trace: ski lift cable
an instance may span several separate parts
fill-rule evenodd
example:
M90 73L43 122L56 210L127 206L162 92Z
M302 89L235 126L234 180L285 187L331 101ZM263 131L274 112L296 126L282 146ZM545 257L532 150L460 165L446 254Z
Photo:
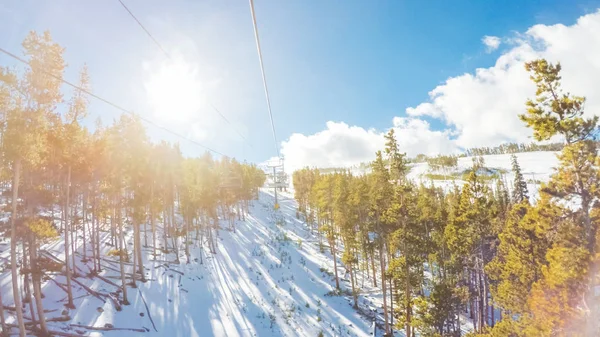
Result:
M126 109L116 104L85 89L43 69L39 68L35 68L26 60L0 47L0 51L10 57L22 63L27 65L32 69L38 70L49 76L54 78L73 88L78 90L94 98L107 104L120 111L137 117L141 120L153 126L203 148L209 151L224 157L228 157L225 154L213 149L170 129L160 125L132 111Z
M253 0L249 0L250 8L252 19L254 31L255 38L261 71L262 78L265 94L269 116L272 130L273 137L275 144L276 149L277 157L280 157L280 153L276 134L273 117L270 100L268 88L265 73L263 60L260 43L258 32Z
M166 51L158 41L145 27L133 13L125 4L122 0L118 0L122 6L149 37L154 43L169 60L173 60L169 53ZM235 131L250 148L252 148L251 144L248 141L233 125L225 116L224 114L211 103L209 103L213 110L220 115L223 120Z

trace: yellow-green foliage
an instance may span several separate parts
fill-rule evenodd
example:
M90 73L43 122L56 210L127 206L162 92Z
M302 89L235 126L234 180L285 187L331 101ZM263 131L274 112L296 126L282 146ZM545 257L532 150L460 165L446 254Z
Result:
M113 256L118 257L120 253L122 257L127 260L128 256L127 251L123 249L119 250L120 249L112 249L107 252L107 256Z
M34 234L37 239L42 240L54 238L58 236L58 232L50 222L46 220L37 218L29 221L26 224L30 231Z
M594 200L600 193L598 145L591 135L598 125L598 117L586 118L583 110L585 99L563 92L561 88L560 64L553 65L544 60L536 60L525 65L537 87L536 97L527 101L527 112L519 117L533 130L536 140L547 140L559 134L567 142L559 157L560 163L548 184L541 187L541 199L534 207L530 207L525 199L522 204L515 205L501 234L498 256L487 267L492 279L498 282L492 287L496 303L517 316L505 316L501 323L491 330L491 336L597 336L598 311L592 307L589 314L585 314L583 299L587 296L590 282L590 267L594 268L593 260L597 227L594 223ZM572 211L559 206L558 200L566 201L577 200L578 206Z

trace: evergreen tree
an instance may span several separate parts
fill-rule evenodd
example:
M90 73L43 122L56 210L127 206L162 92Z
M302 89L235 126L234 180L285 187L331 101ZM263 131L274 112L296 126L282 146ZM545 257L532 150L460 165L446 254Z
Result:
M393 194L393 190L390 181L390 174L384 163L381 151L377 151L375 160L372 164L372 174L370 198L371 208L374 224L374 229L377 236L377 241L379 253L380 271L381 272L380 279L383 295L384 325L386 334L390 334L390 326L388 320L389 314L387 304L387 287L385 274L386 266L385 256L386 254L386 242L389 232L389 230L384 220L385 213L389 207L390 201Z
M527 112L519 117L533 130L534 136L538 141L548 140L555 136L561 136L566 143L559 157L559 166L544 191L556 197L568 201L577 200L580 206L572 219L572 227L582 229L585 245L585 251L576 245L562 245L559 241L554 243L548 254L549 265L536 293L532 293L532 298L537 298L541 291L547 297L549 292L556 298L564 290L575 298L583 298L583 304L589 311L585 334L590 335L596 334L600 329L597 318L600 312L596 305L591 307L584 302L591 302L595 295L592 288L599 283L598 276L600 269L600 260L596 257L597 247L596 242L597 226L592 220L590 213L594 202L599 197L600 177L598 170L598 144L592 137L598 126L599 116L584 117L585 98L563 93L561 86L561 64L554 65L542 59L526 63L525 67L531 74L531 78L537 86L536 99L527 101ZM554 313L553 317L540 313L539 317L533 317L550 323L547 331L551 333L564 329L569 317L576 320L576 312L567 309L574 304L559 301L560 297L554 302L548 303L530 300L541 305L564 305L561 315L551 310L545 313ZM562 273L566 267L575 273L557 283L549 280L559 276L552 273ZM581 284L586 277L588 287L582 296L577 296ZM561 265L567 255L575 259L571 265ZM595 258L591 260L591 265L584 267L580 264L590 256ZM556 284L560 285L557 290L551 287ZM531 310L536 311L539 306L534 306Z
M516 155L512 154L511 157L512 170L514 175L513 192L513 202L516 204L529 200L527 184L521 172L521 169L517 159Z
M532 209L526 201L514 205L508 215L505 226L499 236L500 241L497 256L485 267L493 281L492 293L495 301L504 311L509 320L511 315L524 313L527 309L526 305L527 297L522 295L529 293L534 282L538 281L541 276L541 269L545 262L545 255L548 248L548 243L545 234L552 222L556 220L551 214L557 212L548 208L552 207L546 198L544 203Z
M25 169L33 168L43 162L45 149L45 136L48 125L48 118L52 116L56 105L61 102L60 84L64 69L64 62L62 58L63 49L57 44L53 42L49 32L39 35L31 31L22 43L25 57L34 67L27 70L20 79L11 71L5 68L2 72L2 80L11 92L11 101L6 116L6 126L3 137L4 153L6 159L11 162L13 171L12 192L11 232L11 268L13 295L16 308L22 308L16 253L17 241L17 208L21 171ZM20 336L25 336L25 329L22 310L16 310L17 320Z

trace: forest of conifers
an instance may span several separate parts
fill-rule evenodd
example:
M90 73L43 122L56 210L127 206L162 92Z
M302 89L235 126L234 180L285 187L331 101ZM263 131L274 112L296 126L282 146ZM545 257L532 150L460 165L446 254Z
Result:
M567 93L561 89L560 65L537 59L525 65L537 89L536 95L525 103L520 118L532 131L536 141L561 140L558 166L548 182L542 185L537 196L531 199L517 160L513 155L514 181L506 185L501 179L492 184L480 170L485 164L481 157L476 157L464 185L456 183L449 191L406 179L411 165L397 144L393 128L387 135L385 150L377 153L368 174L357 176L344 171L327 174L308 168L293 173L293 183L300 216L321 235L321 247L340 259L350 275L355 308L359 291L356 279L358 273L369 275L372 284L383 291L384 329L388 334L393 329L403 330L407 336L460 336L461 316L473 320L473 336L599 336L600 308L598 297L599 239L597 232L600 212L600 178L597 143L595 137L599 118L584 114L585 99ZM338 270L334 268L336 286L340 292ZM456 165L455 160L441 160L441 164Z
M76 268L74 248L83 245L83 260L93 262L92 275L101 272L101 247L108 243L112 248L107 254L119 257L121 274L121 292L118 299L119 304L128 305L127 287L145 278L141 247L149 247L156 253L174 251L177 262L182 254L190 262L189 236L204 237L199 242L207 242L206 251L214 251L215 232L218 228L217 217L224 218L234 232L234 216L242 215L241 209L248 209L248 201L254 198L265 180L265 173L255 166L224 157L215 160L208 153L198 158L184 158L177 144L151 142L138 116L125 115L108 126L97 122L92 133L82 124L88 113L89 97L78 89L68 98L61 91L61 81L66 65L62 57L64 49L53 41L49 33L38 34L32 31L23 42L23 55L29 66L22 69L0 67L0 134L2 193L10 220L3 229L4 237L10 237L11 253L12 292L16 309L28 304L32 317L25 323L22 310L16 310L18 332L23 336L28 331L47 336L41 284L47 273L64 271L66 279L67 307L73 308L72 276L81 272ZM64 266L41 254L40 245L57 237L64 238ZM87 91L90 87L90 79L84 66L80 74L79 86ZM133 232L133 251L127 251L123 233ZM0 305L0 321L3 333L8 333L8 325L5 321L4 306ZM133 263L134 274L123 272L123 262ZM108 233L109 243L100 241L101 234ZM183 252L177 251L180 246L185 247Z

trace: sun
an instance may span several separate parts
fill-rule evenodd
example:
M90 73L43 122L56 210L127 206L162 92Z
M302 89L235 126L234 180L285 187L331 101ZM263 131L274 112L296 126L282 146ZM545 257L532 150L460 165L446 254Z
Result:
M197 68L181 59L173 62L164 62L158 67L149 69L148 79L144 84L148 101L154 112L156 118L162 121L175 122L190 122L200 111L201 107L205 104L202 94L202 84L199 77Z

